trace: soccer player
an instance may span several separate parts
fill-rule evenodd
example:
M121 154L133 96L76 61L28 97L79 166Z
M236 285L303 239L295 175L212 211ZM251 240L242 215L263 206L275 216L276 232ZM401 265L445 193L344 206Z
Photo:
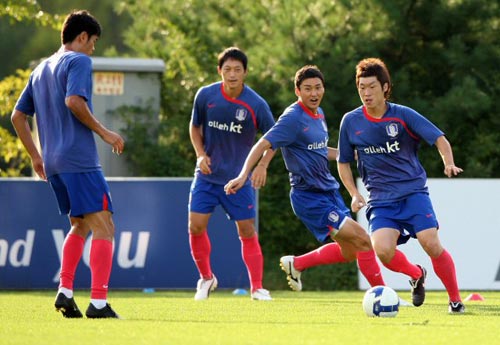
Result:
M189 201L189 236L191 253L200 275L194 300L206 300L211 292L217 287L217 279L212 270L210 260L211 248L207 227L211 215L217 205L221 205L230 219L235 221L242 248L242 257L247 269L251 286L251 299L256 300L271 300L270 292L262 287L263 271L263 256L254 224L255 220L255 192L250 183L244 185L240 194L228 196L224 191L224 185L239 172L246 156L255 141L257 131L266 132L275 122L269 107L265 100L244 83L247 72L247 55L237 47L229 47L219 54L217 71L223 80L200 88L195 96L190 125L190 137L197 159L195 170L195 177L192 183ZM254 188L259 188L265 184L268 165L274 154L273 150L268 150L252 174L255 180Z
M444 164L444 174L450 178L462 172L461 168L455 166L452 149L443 132L427 119L409 107L388 102L391 92L391 80L389 72L384 62L376 58L369 58L360 61L356 67L356 86L363 105L344 115L340 127L338 168L341 180L352 197L351 207L355 213L367 204L366 212L374 248L381 262L390 270L403 273L410 277L413 304L418 307L424 303L426 271L423 267L409 262L405 255L397 249L397 245L405 243L412 237L417 239L425 251L430 256L434 270L443 283L449 295L449 313L463 313L465 309L460 297L453 258L441 245L438 235L438 222L429 196L426 173L418 159L417 152L422 140L431 145L435 145L441 156ZM367 203L356 188L350 165L357 155L358 171L370 195Z
M97 20L86 10L72 11L65 19L61 32L62 46L56 53L39 64L32 73L26 86L17 102L11 117L14 128L31 158L33 169L41 179L48 181L57 199L60 213L68 215L71 227L63 246L59 288L55 301L55 308L68 318L81 318L82 314L78 308L73 297L74 274L83 252L85 240L92 231L92 244L90 254L91 282L91 301L86 311L87 318L120 318L107 302L108 285L112 264L112 243L114 235L114 225L112 219L113 210L109 188L99 163L94 133L100 136L103 141L110 145L115 153L121 154L124 148L124 141L120 135L107 129L93 116L91 99L92 91L92 63L90 56L101 33L101 27ZM32 138L28 117L35 115L43 158L40 154Z
M308 268L319 265L349 262L357 258L360 270L372 285L385 285L367 232L352 219L339 191L339 184L331 174L329 168L329 160L336 160L337 150L327 146L329 137L324 113L320 106L325 91L323 74L316 66L306 65L298 70L295 75L295 93L299 100L287 108L273 127L252 148L237 178L228 182L225 187L226 193L232 195L245 186L251 170L257 163L260 156L267 150L281 148L286 167L289 172L291 188L290 197L293 210L296 215L320 242L324 243L330 238L336 242L326 244L315 250L300 256L285 256L280 259L280 265L287 275L287 279L291 288L296 291L302 290L301 272Z

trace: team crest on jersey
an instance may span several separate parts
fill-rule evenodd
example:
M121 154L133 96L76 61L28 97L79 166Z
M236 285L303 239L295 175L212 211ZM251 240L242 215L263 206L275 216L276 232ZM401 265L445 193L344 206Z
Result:
M339 221L339 215L335 212L333 211L329 213L328 218L331 222L335 223Z
M393 137L393 138L398 136L399 132L398 126L396 123L392 123L386 126L386 131L388 135L388 136Z
M236 110L236 112L235 117L237 121L241 121L240 122L245 120L247 116L247 110L243 108L240 108Z

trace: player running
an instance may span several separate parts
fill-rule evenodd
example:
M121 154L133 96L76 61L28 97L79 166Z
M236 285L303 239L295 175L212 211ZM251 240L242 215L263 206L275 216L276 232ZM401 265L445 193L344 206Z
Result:
M368 235L362 227L352 219L339 191L339 184L331 174L329 168L329 160L336 160L337 150L327 146L329 138L324 114L320 106L325 90L323 73L315 66L306 65L297 71L295 77L295 91L298 101L289 106L280 117L276 124L253 146L237 178L228 182L225 187L226 193L231 195L240 193L239 189L246 185L251 170L265 150L281 148L286 167L290 174L291 193L290 198L293 211L304 224L322 244L331 239L336 242L326 244L315 250L300 256L283 256L279 264L286 273L289 284L294 291L302 290L301 272L308 268L319 265L350 262L357 259L360 270L372 285L385 285Z
M443 283L449 295L449 313L464 313L465 308L461 300L457 282L454 262L450 254L442 247L438 235L438 224L426 184L427 178L426 173L418 159L417 152L422 140L437 147L444 164L444 174L450 178L462 172L461 168L455 166L451 147L441 130L413 109L401 105L388 102L391 91L391 81L389 71L381 59L369 58L360 61L356 67L356 85L363 105L344 115L340 127L338 169L340 178L352 197L351 207L355 213L367 204L357 189L350 166L357 154L357 164L360 175L369 194L366 212L373 244L378 257L388 269L405 274L411 278L412 301L415 306L424 304L426 271L423 267L409 262L405 255L397 249L397 245L406 243L410 237L417 238L426 253L430 256L434 270Z

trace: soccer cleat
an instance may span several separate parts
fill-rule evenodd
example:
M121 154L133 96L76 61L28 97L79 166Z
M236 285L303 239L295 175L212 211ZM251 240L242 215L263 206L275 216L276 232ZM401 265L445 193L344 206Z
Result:
M302 291L302 285L300 277L302 272L294 268L294 256L289 256L284 256L280 258L280 264L281 268L287 275L288 284L292 290L297 291Z
M197 285L197 290L194 299L198 301L199 300L204 300L208 299L210 292L214 291L217 287L218 282L216 277L213 274L211 279L204 279L202 278L198 280Z
M411 286L412 300L413 305L419 307L417 306L421 306L424 302L425 298L425 288L426 270L425 268L419 265L417 265L420 269L422 272L422 276L419 278L414 280L410 280L409 282Z
M100 318L113 318L120 319L120 316L112 309L110 304L108 303L107 302L105 307L101 309L97 309L92 303L90 303L86 311L86 317L89 318L93 319Z
M465 313L465 308L464 304L460 301L456 301L458 302L449 302L449 307L448 312L451 314L461 314Z
M261 288L260 288L251 293L251 299L254 300L264 301L268 301L272 300L272 298L269 291L265 289Z
M56 311L61 311L64 317L69 318L82 318L83 316L79 309L74 300L74 298L69 298L65 296L61 291L56 297L55 301L55 305Z

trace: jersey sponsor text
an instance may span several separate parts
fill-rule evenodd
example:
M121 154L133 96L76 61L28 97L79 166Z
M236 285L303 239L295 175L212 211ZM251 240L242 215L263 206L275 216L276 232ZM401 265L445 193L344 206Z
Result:
M224 131L241 134L243 126L240 124L236 124L233 122L229 123L231 124L224 123L220 123L217 121L209 121L208 123L208 127L211 127L219 130Z
M399 141L395 141L394 143L386 142L386 146L385 147L381 146L369 146L363 149L364 153L369 154L386 154L395 153L399 151L400 151Z

